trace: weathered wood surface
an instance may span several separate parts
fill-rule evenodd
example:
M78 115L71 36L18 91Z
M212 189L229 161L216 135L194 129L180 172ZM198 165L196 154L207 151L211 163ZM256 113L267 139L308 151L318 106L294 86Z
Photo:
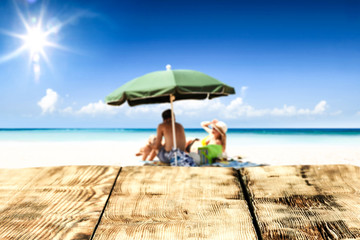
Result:
M257 239L251 218L238 181L237 173L234 169L218 168L193 168L171 167L124 167L121 171L100 224L94 236L94 240L105 239L224 239Z
M242 172L249 191L261 231L263 239L360 239L360 167L345 165L327 165L325 166L305 166L261 167L243 169Z
M24 169L0 169L0 239L34 239L38 240L45 239L89 239L94 230L119 170L119 167L92 166L70 166L68 167L32 168Z

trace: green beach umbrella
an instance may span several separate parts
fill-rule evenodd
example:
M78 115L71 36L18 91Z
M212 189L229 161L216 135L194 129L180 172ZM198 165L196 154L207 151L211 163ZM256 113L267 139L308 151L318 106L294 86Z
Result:
M227 85L216 79L198 71L188 70L171 70L171 65L166 65L167 70L152 72L132 80L126 83L107 96L105 100L108 105L120 105L126 102L131 106L134 106L142 104L149 104L170 102L171 106L172 116L173 116L173 101L189 99L212 99L217 97L226 96L230 94L235 94L234 88ZM174 148L176 148L175 127L174 116L172 118L172 123L174 144Z

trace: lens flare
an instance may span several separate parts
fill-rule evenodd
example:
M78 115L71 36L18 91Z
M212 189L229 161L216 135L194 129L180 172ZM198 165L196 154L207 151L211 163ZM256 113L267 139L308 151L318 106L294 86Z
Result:
M41 69L39 64L38 63L34 63L36 64L33 64L33 72L35 79L36 82L38 82L40 78Z
M40 66L38 64L34 64L33 69L35 74L40 74Z
M40 59L40 55L37 53L35 53L32 58L32 61L37 63L37 61L38 63Z

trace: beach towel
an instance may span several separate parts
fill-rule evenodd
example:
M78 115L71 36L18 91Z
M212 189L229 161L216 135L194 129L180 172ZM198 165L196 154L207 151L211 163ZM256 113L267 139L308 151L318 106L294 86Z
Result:
M170 155L171 158L170 163L171 166L176 166L175 157L175 151L177 154L177 166L191 167L195 167L197 166L192 157L190 156L186 153L178 149L174 150L171 150Z
M206 166L221 167L229 167L237 169L248 167L251 167L262 166L259 164L248 162L241 162L233 160L229 160L231 161L223 161L217 162L210 164L206 164L202 166Z

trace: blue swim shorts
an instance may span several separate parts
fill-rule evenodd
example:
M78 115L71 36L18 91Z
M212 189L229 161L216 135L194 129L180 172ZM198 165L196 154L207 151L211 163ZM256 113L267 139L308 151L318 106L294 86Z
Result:
M169 164L171 159L171 152L172 151L168 152L163 148L165 147L161 147L159 150L158 155L157 155L159 159L161 162Z

